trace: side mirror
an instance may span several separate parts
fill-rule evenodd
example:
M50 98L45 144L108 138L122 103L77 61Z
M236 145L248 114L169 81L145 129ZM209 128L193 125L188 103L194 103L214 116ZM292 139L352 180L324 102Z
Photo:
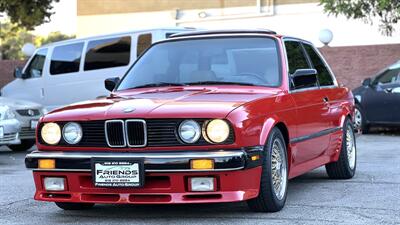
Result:
M22 68L20 67L15 67L14 72L14 74L13 74L15 78L25 79L24 78L22 71Z
M371 78L367 78L363 80L362 83L363 86L368 87L372 85L372 81Z
M292 79L294 86L295 89L304 88L313 87L317 86L317 71L314 69L297 69L292 75Z
M115 87L116 87L120 80L120 78L118 77L112 77L114 78L110 78L106 79L104 85L105 83L105 88L110 91L113 91Z

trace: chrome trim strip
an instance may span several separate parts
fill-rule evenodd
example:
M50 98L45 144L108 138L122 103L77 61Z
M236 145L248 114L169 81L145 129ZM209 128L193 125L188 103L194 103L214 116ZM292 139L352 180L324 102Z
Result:
M137 157L142 158L156 159L160 159L167 158L167 159L174 158L180 159L185 158L209 158L232 157L241 157L246 154L241 150L237 150L225 151L220 150L218 151L214 151L180 152L155 152L149 153L117 152L65 152L47 151L49 152L41 151L34 151L26 156L26 158L58 158L85 159L89 159L93 157L118 158L133 158Z
M126 138L126 142L129 148L130 147L145 147L147 144L147 125L145 120L139 119L127 119L126 121L125 119L125 124L124 126ZM144 135L144 144L142 145L131 145L129 142L128 123L131 122L142 122L144 127L144 131L143 129Z
M202 170L181 169L169 170L155 170L153 169L149 170L145 170L145 172L150 173L157 173L176 172L218 172L231 171L240 170L244 168L244 166L242 167L232 168L222 169ZM93 171L90 169L34 169L31 171L36 172L88 172L88 173Z
M323 136L328 134L333 133L342 129L342 127L334 127L336 128L331 128L320 131L312 134L295 138L291 139L290 142L292 144L304 141L315 138Z
M125 124L123 120L106 120L105 122L104 129L105 133L106 141L109 147L125 147L126 145L126 137ZM113 123L114 122L118 122L122 123L123 137L124 141L124 145L111 145L109 141L108 136L107 124L109 123Z

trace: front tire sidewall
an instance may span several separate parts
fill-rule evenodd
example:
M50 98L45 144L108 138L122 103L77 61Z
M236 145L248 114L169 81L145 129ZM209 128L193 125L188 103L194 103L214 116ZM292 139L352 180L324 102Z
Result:
M249 207L254 211L259 212L275 212L279 211L284 207L286 200L287 196L288 176L288 171L289 169L287 157L286 145L282 134L278 128L273 128L269 136L266 144L264 148L263 157L262 171L260 183L259 195L254 199L249 200L248 203ZM283 154L286 161L286 184L284 192L282 199L278 199L277 195L275 193L273 184L272 171L272 147L275 140L279 141L283 149L284 154Z

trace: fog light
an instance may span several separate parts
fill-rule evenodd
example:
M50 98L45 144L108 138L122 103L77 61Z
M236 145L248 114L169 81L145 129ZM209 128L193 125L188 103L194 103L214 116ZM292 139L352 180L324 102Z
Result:
M210 159L193 159L195 160L191 160L191 169L203 170L208 169L213 169L214 167L214 161Z
M214 191L214 182L215 178L209 177L197 177L195 178L189 178L190 187L190 191L196 191L200 192L209 191Z
M38 162L38 168L41 169L54 169L55 167L55 160L53 159L39 159Z
M44 180L44 186L45 190L50 191L64 191L65 189L64 182L65 184L65 178L55 177L45 177Z

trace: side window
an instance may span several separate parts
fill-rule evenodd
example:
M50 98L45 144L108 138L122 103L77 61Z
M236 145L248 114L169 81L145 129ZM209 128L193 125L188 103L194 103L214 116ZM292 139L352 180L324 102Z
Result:
M37 78L42 76L43 70L44 65L47 53L47 49L39 49L33 58L30 62L25 71L25 74L27 74L27 77L32 78Z
M78 72L79 70L80 61L82 53L83 45L85 44L81 43L77 43L73 44L70 44L62 46L55 47L51 58L50 70L50 74L55 75L67 73Z
M84 69L85 71L99 69L115 67L124 66L128 65L130 61L131 41L131 37L127 36L126 37L122 37L90 41L88 45L85 58Z
M318 55L313 47L307 44L303 45L314 67L317 71L317 76L320 86L329 86L334 85L334 83L331 75L328 69L319 55Z
M391 69L389 69L382 73L374 82L375 86L377 84L389 84L400 83L400 66L399 68Z
M298 69L306 69L310 68L310 67L308 63L302 47L300 43L296 41L285 41L285 46L287 54L288 59L289 73L292 74Z
M142 34L138 36L137 47L137 57L139 57L147 48L151 46L152 42L152 34L150 33L146 33L148 34Z

